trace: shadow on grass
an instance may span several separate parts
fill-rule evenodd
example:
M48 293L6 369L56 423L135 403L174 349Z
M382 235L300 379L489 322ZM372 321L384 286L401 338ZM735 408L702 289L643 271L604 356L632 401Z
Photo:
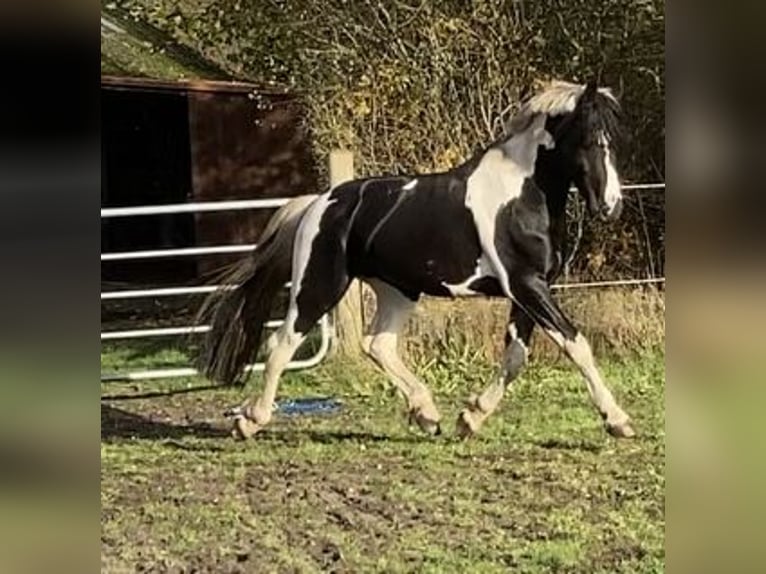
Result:
M215 425L205 422L182 424L164 421L159 421L109 405L101 404L101 439L108 442L113 439L132 438L151 440L176 440L190 437L197 438L219 438L230 439L230 432L228 424ZM252 438L249 442L265 445L282 446L299 446L308 442L317 444L332 445L347 443L368 443L419 444L430 439L414 435L389 435L364 431L295 429L267 429ZM208 450L207 447L193 446L189 447L180 443L170 443L170 446L184 450Z
M427 439L418 437L400 436L393 436L364 432L307 431L274 431L266 429L247 441L238 441L246 447L249 446L255 449L265 447L278 449L304 446L309 443L341 446L347 443L352 444L418 444ZM227 450L222 443L186 443L171 439L165 446L174 449L189 452L221 452Z
M112 394L108 395L103 395L101 398L102 401L115 401L132 400L147 399L165 397L219 389L227 388L221 385L205 385L188 388L176 389L157 391L151 391L140 393ZM241 385L237 385L236 388L245 388Z
M536 440L532 442L537 446L544 449L581 451L591 452L597 454L603 451L605 445L582 439L568 439L550 438L545 440Z
M301 429L302 430L266 431L255 439L261 442L289 445L310 442L320 444L331 445L347 443L384 443L417 444L429 439L413 435L398 435L394 436L364 431L342 431Z
M158 421L108 405L101 404L101 439L106 441L117 438L162 439L178 439L186 437L209 438L227 437L229 433L226 428L214 426L208 423L177 424L163 421Z

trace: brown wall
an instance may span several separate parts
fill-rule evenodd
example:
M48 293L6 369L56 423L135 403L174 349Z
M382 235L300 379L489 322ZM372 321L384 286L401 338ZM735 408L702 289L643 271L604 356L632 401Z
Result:
M289 197L318 191L317 172L303 110L297 98L274 89L233 82L168 82L142 79L102 77L104 137L102 141L102 207L205 201ZM273 210L241 210L237 211L115 219L102 221L102 250L109 251L255 243ZM234 255L108 263L102 264L102 281L142 284L178 284L207 278L216 269L239 258L242 254Z
M283 95L265 95L256 100L243 93L190 92L189 107L193 201L287 197L317 192L317 174L300 106L294 98ZM214 245L255 242L273 210L249 210L217 213L201 213L196 216L197 245ZM207 274L235 257L201 257L198 267L201 274Z

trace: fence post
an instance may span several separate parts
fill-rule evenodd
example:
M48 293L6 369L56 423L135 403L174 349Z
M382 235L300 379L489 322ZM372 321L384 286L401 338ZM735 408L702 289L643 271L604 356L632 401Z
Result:
M355 279L334 312L334 320L336 340L335 351L343 355L358 355L361 350L363 331L362 306L362 294L360 282ZM330 152L329 168L330 186L334 187L344 182L354 178L353 153L346 150L334 150Z

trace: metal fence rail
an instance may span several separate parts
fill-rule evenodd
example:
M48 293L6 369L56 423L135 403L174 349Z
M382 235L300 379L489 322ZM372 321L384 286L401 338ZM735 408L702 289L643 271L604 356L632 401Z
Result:
M174 249L151 250L107 253L101 254L100 261L117 261L147 259L154 259L176 257L183 257L204 255L242 253L251 251L256 248L256 244L244 244L242 245L227 245L203 247L180 248Z
M271 198L266 199L204 202L111 208L101 208L101 218L119 218L140 216L244 210L273 209L285 205L291 198ZM256 244L239 244L105 253L101 253L101 262L107 262L245 253L255 249ZM211 293L219 289L234 289L235 285L211 285L207 286L183 286L163 288L117 290L100 293L102 301L189 296ZM188 325L168 327L144 328L101 332L101 341L179 336L201 334L209 330L209 325ZM101 381L134 380L193 376L199 373L193 368L169 368L125 373L102 374ZM319 350L307 359L291 361L288 365L288 369L308 368L319 364L329 351L330 330L328 318L324 316L319 322L320 340ZM651 278L556 284L551 287L557 290L655 284L664 284L665 278ZM658 190L666 188L665 182L644 184L629 184L621 186L624 191ZM282 325L283 320L273 320L266 324L267 328L274 329ZM263 362L247 366L248 371L261 371L264 367Z
M152 215L266 209L278 208L289 202L291 198L275 198L273 199L205 202L112 208L101 208L101 218L119 218ZM257 245L254 244L212 246L105 253L101 253L101 261L105 262L244 253L252 251ZM142 289L132 289L101 292L101 301L108 301L145 298L160 298L208 294L221 289L234 289L236 285L208 285ZM188 325L175 327L143 328L101 332L101 341L196 335L209 331L210 325ZM198 370L188 367L101 374L101 381L127 381L194 376L198 374ZM326 315L318 322L320 339L317 351L307 359L293 360L288 363L287 369L302 369L315 366L321 362L328 352L331 333ZM280 328L284 320L274 320L266 323L266 329ZM262 371L264 363L255 363L246 367L246 371Z
M289 202L291 198L270 198L272 199L198 202L144 206L109 208L101 208L101 218L128 217L146 215L177 214L205 212L279 208Z
M101 382L130 381L197 376L200 371L189 367L136 371L124 373L101 374ZM309 359L293 360L288 363L286 368L292 370L311 368L317 365L322 361L329 351L330 331L329 322L327 316L323 316L319 321L320 337L320 347ZM246 372L263 371L264 363L254 363L245 367ZM185 331L176 334L187 334Z

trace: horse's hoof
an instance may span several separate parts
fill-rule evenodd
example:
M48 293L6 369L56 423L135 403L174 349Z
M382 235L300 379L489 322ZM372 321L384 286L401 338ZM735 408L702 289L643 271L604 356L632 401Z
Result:
M442 434L440 423L437 421L435 421L421 417L417 417L416 420L418 427L425 433L431 436L438 436Z
M607 432L612 436L616 438L634 438L636 434L629 422L625 422L620 424L607 424L606 427Z
M232 437L236 440L245 440L253 436L261 429L263 425L261 425L256 422L249 419L241 415L235 418L233 424L231 432Z
M419 410L410 410L408 418L410 424L415 423L423 432L431 436L440 436L442 432L441 426L439 420L434 420L430 418L423 416Z
M473 419L470 409L465 409L459 414L456 424L456 436L461 439L467 439L475 435L479 427Z

